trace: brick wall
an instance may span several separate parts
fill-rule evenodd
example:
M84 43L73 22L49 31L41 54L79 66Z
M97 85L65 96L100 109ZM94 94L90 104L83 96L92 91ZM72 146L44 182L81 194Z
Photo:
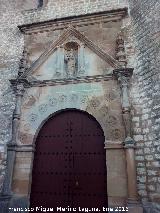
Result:
M160 203L160 133L160 95L159 97L160 85L159 81L160 79L159 72L160 50L160 41L159 37L160 31L160 2L156 0L130 0L130 13L132 18L133 30L133 34L135 45L136 54L135 55L135 70L134 77L135 75L133 93L134 115L133 119L135 139L137 142L137 148L136 155L137 164L138 184L139 194L143 197L143 201L147 201L147 197L149 197L149 201L153 201L153 208L150 212L160 212L160 205L157 204Z

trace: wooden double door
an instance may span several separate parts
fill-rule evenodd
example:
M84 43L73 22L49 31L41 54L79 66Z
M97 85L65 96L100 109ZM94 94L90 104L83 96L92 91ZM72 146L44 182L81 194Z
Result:
M102 207L107 207L107 185L106 162L106 156L104 148L104 134L98 122L91 116L87 113L76 110L67 110L59 113L49 119L43 126L40 131L36 141L36 149L33 162L32 181L30 200L30 207L37 207L41 206L49 208L54 208L54 212L59 211L58 207L69 208L77 208L77 212L79 212L78 208L88 207L89 208L99 208L101 213Z

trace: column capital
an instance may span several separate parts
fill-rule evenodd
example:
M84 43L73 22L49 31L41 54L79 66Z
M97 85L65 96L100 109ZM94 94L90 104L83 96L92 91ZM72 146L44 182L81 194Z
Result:
M20 84L17 84L16 88L16 92L17 96L23 96L23 94L25 90L23 83L18 83Z
M14 91L17 96L23 96L24 91L25 93L25 88L28 88L30 86L30 82L26 79L18 78L16 79L10 79L10 82Z
M135 69L131 68L117 68L119 69L115 69L113 72L113 76L118 80L119 80L119 78L123 77L127 78L131 78L132 74L133 76L133 70Z

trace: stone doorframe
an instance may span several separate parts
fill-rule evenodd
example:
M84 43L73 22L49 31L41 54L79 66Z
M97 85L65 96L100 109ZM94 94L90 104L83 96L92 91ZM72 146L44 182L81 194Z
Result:
M28 80L22 79L17 80L10 80L15 90L16 98L16 105L13 118L12 136L12 140L7 144L7 162L6 173L2 193L0 200L1 200L0 205L2 212L6 213L9 206L15 207L13 206L27 207L28 203L28 198L24 197L25 198L20 198L14 197L11 187L14 167L15 161L16 152L27 152L34 153L34 145L23 145L21 146L17 144L17 138L19 129L19 125L21 114L21 109L22 99L24 92L28 85ZM132 137L131 117L130 110L131 112L131 107L129 99L129 91L130 79L133 72L133 68L121 68L113 71L113 75L108 77L112 79L117 79L117 80L121 89L121 96L122 112L125 129L126 136L123 144L126 154L127 173L128 187L128 205L137 207L139 204L137 189L136 175L135 156L134 150L135 146L135 143ZM34 137L34 142L36 138L40 129L44 123L48 118L42 122ZM104 131L104 127L101 121L97 120L101 126Z

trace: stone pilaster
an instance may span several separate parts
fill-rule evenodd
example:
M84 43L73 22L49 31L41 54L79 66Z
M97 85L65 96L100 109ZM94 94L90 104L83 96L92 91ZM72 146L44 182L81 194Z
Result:
M21 104L22 98L24 91L24 87L22 83L18 84L17 84L15 89L16 95L16 105L13 117L12 130L12 139L7 145L7 162L5 178L2 191L2 197L10 197L12 194L11 188L13 172L14 168L15 156L15 150L17 143L18 131L19 127L19 123L21 112Z
M56 56L56 74L55 72L57 79L59 76L60 78L62 74L64 69L64 48L62 45L57 47Z
M121 99L122 109L122 113L125 129L125 135L124 146L126 154L127 177L128 183L128 205L131 205L131 206L132 211L130 212L141 212L141 207L136 207L136 210L132 205L136 205L140 204L139 203L137 188L137 182L135 158L135 142L132 137L131 117L130 110L131 112L131 107L129 93L130 79L132 75L133 71L133 69L129 68L122 68L114 71L114 75L118 81L121 89Z
M124 124L126 136L125 139L126 141L130 141L133 140L132 137L132 133L131 128L132 130L131 123L131 113L130 115L131 107L129 93L130 79L132 75L133 71L133 69L131 68L122 68L120 69L114 70L114 75L118 81L119 84L121 89L121 99L122 109L122 113Z
M81 43L79 48L78 51L78 73L80 74L84 74L85 72L85 59L84 54L85 44L83 43Z

